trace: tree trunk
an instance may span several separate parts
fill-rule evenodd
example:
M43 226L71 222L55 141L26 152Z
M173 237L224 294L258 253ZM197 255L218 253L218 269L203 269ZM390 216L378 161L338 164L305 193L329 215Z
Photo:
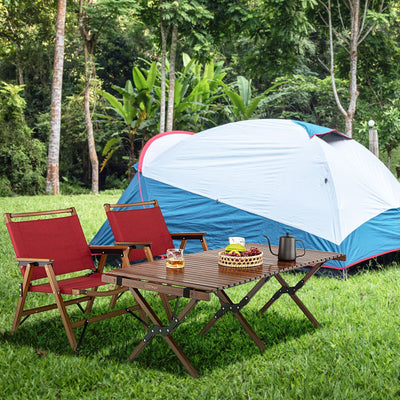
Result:
M328 16L329 35L330 41L330 67L329 69L331 77L331 81L334 97L339 109L346 119L347 113L343 106L342 105L338 95L335 78L334 61L334 57L333 34L332 17L331 12L331 4L330 0L328 2L327 8Z
M83 41L84 59L85 64L84 67L85 87L84 92L84 109L85 119L88 141L89 156L91 164L92 193L96 195L99 193L99 162L95 146L95 142L93 130L93 125L91 117L90 102L90 97L92 84L92 80L96 75L94 59L94 49L96 41L96 36L91 35L90 31L84 25L84 21L85 13L83 9L83 0L79 0L79 5L78 22Z
M177 44L178 28L175 24L172 28L171 48L170 55L169 81L168 105L167 118L167 123L166 130L169 131L173 130L173 123L174 101L175 79L175 64Z
M131 135L132 139L130 142L129 159L129 165L128 176L129 182L131 182L135 174L135 170L134 170L133 166L135 163L135 148L134 141L136 132L130 132L129 135Z
M168 30L161 21L161 38L162 42L161 44L162 48L161 65L161 84L160 107L160 125L159 132L161 133L165 131L165 122L166 116L165 118L166 104L166 62L167 38Z
M388 169L390 170L391 166L391 157L393 148L389 148L387 151L387 164L386 164Z
M57 14L56 31L55 50L52 85L51 106L51 118L48 153L47 171L46 194L50 194L59 195L59 156L60 140L61 118L62 90L63 67L64 57L65 15L66 17L66 0L58 0Z
M325 6L328 13L328 19L330 42L330 71L333 91L335 99L339 109L345 118L345 132L349 137L353 137L353 122L356 109L357 98L359 94L357 86L357 75L358 53L358 46L360 42L360 0L350 0L348 4L350 9L351 25L351 29L349 41L350 70L349 99L349 105L347 110L344 109L339 98L335 82L334 69L333 27L332 24L331 1L329 0L327 5ZM363 38L369 33L372 27L369 28ZM320 3L324 4L321 0Z
M89 69L92 64L94 69L94 64L89 55L89 60L85 61L86 66L85 79L86 79L84 97L84 107L86 127L88 138L88 143L89 155L91 163L92 171L91 177L92 183L92 193L96 195L99 194L99 165L98 158L95 146L95 142L93 130L93 125L91 117L90 102L91 83L92 71L88 71L88 67Z
M350 46L350 97L349 106L347 111L346 126L346 134L350 137L352 137L353 131L353 121L356 109L356 104L359 93L357 87L357 74L358 52L358 42L360 34L360 0L354 0L350 2L351 25Z
M22 66L21 60L19 55L17 52L17 62L18 80L18 84L20 85L24 85L23 69Z

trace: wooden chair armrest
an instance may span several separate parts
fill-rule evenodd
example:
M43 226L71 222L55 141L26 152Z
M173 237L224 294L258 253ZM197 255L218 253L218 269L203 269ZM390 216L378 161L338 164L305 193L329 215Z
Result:
M146 247L151 247L152 242L114 242L114 243L117 247L118 245L121 246L130 247L133 249L143 249Z
M34 258L29 258L17 257L12 258L19 263L19 265L33 264L36 266L43 266L48 264L52 264L54 261L54 259L50 259Z
M187 232L183 233L170 233L171 237L174 239L199 239L203 238L206 234L206 232Z
M154 261L154 259L151 250L151 246L152 242L114 242L116 246L117 245L122 245L126 246L130 248L130 250L139 249L143 249L148 262L149 261L150 262ZM129 265L129 261L125 256L122 262L126 264L123 266L127 266Z
M171 238L174 240L181 240L181 243L180 248L184 249L188 240L194 240L192 239L200 240L203 250L203 251L207 251L208 250L208 246L205 238L206 232L186 232L184 233L170 233Z
M126 245L121 245L101 246L97 246L89 245L89 248L92 253L97 254L119 255L127 248L128 247L130 246Z

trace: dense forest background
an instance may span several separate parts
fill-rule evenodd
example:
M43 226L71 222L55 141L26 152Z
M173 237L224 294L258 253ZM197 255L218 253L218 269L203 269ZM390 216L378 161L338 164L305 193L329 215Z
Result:
M395 155L400 141L400 7L397 1L372 1L338 0L333 2L313 0L179 0L174 1L114 0L68 0L66 14L59 174L61 193L78 193L91 191L92 172L84 107L85 93L89 93L90 108L96 152L100 163L99 186L101 190L126 187L132 175L131 167L148 139L164 130L161 121L163 78L168 83L174 75L173 129L197 132L213 126L248 118L285 118L301 120L345 131L345 119L335 99L331 79L333 69L338 96L345 108L349 102L351 55L349 48L353 4L360 3L360 26L366 34L357 42L357 105L353 123L353 137L368 147L368 121L373 119L379 135L380 157L394 172L398 166ZM57 11L57 0L2 0L0 8L0 196L44 194L46 185L47 150L50 130L51 93ZM329 20L334 40L330 47Z

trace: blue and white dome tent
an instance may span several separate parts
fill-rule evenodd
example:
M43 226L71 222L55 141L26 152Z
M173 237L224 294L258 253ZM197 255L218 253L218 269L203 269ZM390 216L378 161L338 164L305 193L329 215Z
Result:
M266 243L265 235L270 237L272 244L278 244L279 237L288 233L304 241L306 248L346 253L347 261L333 261L324 267L344 269L374 257L399 250L400 246L400 184L383 163L362 145L335 130L293 120L264 119L243 121L220 126L197 133L177 131L163 133L154 137L146 144L136 165L137 173L118 203L124 203L157 199L163 213L170 232L191 231L205 231L210 249L225 247L229 236L244 236L247 242ZM114 238L106 221L93 239L92 244L112 244ZM195 245L188 245L186 252L202 251Z

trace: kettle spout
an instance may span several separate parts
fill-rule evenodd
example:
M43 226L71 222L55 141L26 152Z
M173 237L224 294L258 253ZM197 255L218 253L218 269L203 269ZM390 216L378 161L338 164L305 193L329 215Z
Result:
M269 247L271 254L275 255L273 256L278 256L278 254L275 254L272 250L270 241L268 236L264 235L263 236L267 239Z

